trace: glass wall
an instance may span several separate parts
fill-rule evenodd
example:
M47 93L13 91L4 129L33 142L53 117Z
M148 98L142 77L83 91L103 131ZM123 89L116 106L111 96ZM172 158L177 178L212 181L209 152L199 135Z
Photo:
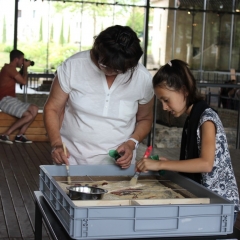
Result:
M236 16L234 16L234 20L233 37L233 48L231 57L232 67L238 71L240 71L240 16L238 15Z
M17 48L25 53L25 57L35 62L35 65L29 70L33 72L49 73L54 72L56 68L62 61L76 52L88 49L92 46L94 36L104 29L114 24L127 25L133 28L137 33L140 39L143 40L144 18L145 11L144 4L145 1L118 1L118 5L111 1L104 0L99 5L99 1L83 2L66 1L18 0L17 33ZM8 57L9 52L13 49L14 27L14 16L15 0L0 0L1 8L0 10L2 18L0 20L0 36L2 41L1 46L0 53ZM0 68L4 63L10 61L5 57L1 57Z
M216 10L213 12L208 12L206 15L205 39L203 59L203 70L217 70L226 71L231 67L229 66L230 62L229 55L231 43L231 25L233 24L231 20L232 19L232 15L225 12L232 10L232 6L231 1L224 6L221 3L213 5L210 0L207 6L207 10ZM222 10L224 8L224 13Z
M0 49L0 69L4 64L9 62L9 52L13 49L14 29L14 14L15 4L13 0L5 1L7 0L0 0Z
M76 52L88 49L92 46L94 36L107 27L115 24L131 26L137 33L143 46L145 46L144 21L147 10L146 5L147 0L122 0L117 2L110 0L79 1L37 0L0 0L0 68L8 59L9 52L14 48L14 32L15 2L18 2L17 17L17 48L25 52L25 57L35 62L29 71L44 73L52 73L62 61ZM148 70L155 69L174 58L178 58L188 62L192 70L227 71L231 68L239 69L240 64L239 57L240 53L239 46L239 24L238 0L219 1L207 0L190 1L186 0L155 0L150 2L147 45L146 54Z

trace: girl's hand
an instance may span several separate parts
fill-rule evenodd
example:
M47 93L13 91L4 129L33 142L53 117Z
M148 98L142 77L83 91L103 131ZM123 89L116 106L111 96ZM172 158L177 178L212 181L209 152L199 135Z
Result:
M159 160L162 161L168 161L170 160L164 157L159 157Z
M159 160L153 160L148 158L144 158L137 162L136 167L136 171L145 172L150 170L152 171L156 171L163 170L162 161L169 161L168 159L163 157L159 157Z
M145 172L150 170L155 171L161 170L161 162L156 160L153 160L148 158L145 158L141 159L141 160L137 162L136 167L136 171Z

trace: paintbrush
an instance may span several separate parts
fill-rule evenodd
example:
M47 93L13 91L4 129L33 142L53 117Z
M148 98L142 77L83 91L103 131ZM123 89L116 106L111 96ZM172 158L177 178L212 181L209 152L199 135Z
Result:
M138 178L140 174L140 172L136 171L133 177L132 177L130 181L130 185L133 186L137 184ZM152 146L149 146L146 150L144 154L143 158L146 158L150 156L152 150Z
M71 179L69 169L69 165L66 165L67 175L67 181L70 186L71 184ZM67 156L67 153L65 144L63 142L63 148L65 156Z

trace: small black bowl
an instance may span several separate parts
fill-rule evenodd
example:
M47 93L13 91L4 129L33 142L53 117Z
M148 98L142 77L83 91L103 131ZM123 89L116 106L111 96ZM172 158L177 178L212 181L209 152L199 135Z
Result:
M69 195L70 199L75 200L97 200L102 199L104 194L108 192L107 190L95 187L85 186L69 186L71 187L66 187L69 191Z

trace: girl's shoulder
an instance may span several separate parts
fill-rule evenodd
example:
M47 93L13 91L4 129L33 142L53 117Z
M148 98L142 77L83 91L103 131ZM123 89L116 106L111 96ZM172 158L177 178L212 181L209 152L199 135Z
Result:
M211 121L215 123L215 125L220 126L222 126L222 123L218 115L217 111L215 111L215 110L211 108L207 108L202 114L200 118L199 125L200 127L204 122L209 121Z
M201 116L201 118L219 118L217 111L212 108L208 108L206 109L205 109Z

